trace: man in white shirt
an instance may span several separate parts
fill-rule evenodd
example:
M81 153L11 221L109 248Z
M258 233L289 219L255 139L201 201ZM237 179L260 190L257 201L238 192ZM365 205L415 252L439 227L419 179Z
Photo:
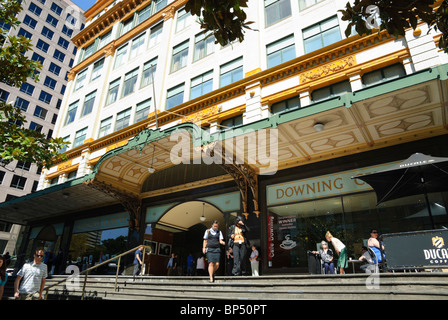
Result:
M23 300L40 300L42 297L42 292L44 288L47 276L47 265L42 262L42 260L44 257L44 251L40 249L37 249L34 255L34 261L26 264L21 268L17 274L17 277L14 284L14 295L16 299ZM19 283L21 288L19 290ZM22 279L23 279L22 283L20 284Z

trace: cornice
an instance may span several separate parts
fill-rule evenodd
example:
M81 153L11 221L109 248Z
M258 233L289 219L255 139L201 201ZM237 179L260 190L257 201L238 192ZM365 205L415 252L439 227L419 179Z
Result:
M149 0L123 0L110 9L104 14L87 26L85 28L72 38L72 42L76 45L78 49L88 46L98 37L110 31L115 23L119 22L128 18L136 11L139 11L151 3ZM188 0L178 0L168 5L160 11L156 13L127 33L131 37L135 36L138 33L135 29L141 26L141 28L145 29L166 16L169 17L173 17L173 9L174 12L185 4ZM102 10L97 9L96 13Z

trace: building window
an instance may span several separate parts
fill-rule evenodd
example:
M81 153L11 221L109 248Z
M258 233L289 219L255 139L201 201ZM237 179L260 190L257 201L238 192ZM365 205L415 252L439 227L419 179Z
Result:
M45 120L47 114L47 110L39 106L36 106L35 109L33 116L34 114L34 116L39 118L43 120Z
M76 91L82 88L84 85L87 75L87 73L88 69L86 69L84 70L78 74L75 84L75 86L74 90Z
M0 101L7 102L7 100L9 96L10 93L4 90L0 89Z
M110 117L106 119L101 121L100 126L100 128L98 138L104 137L105 136L111 133L112 117Z
M155 58L144 64L140 88L142 88L152 83L152 80L155 74L157 66L157 62L158 60L159 59Z
M49 44L48 44L45 42L39 39L36 45L36 47L46 53L47 53L49 48Z
M195 38L194 57L194 61L196 61L214 52L215 40L214 36L210 33L208 34L200 33L198 36L197 34Z
M73 30L69 28L65 25L63 25L62 32L64 34L71 38L73 34Z
M102 58L102 59L94 63L91 79L91 81L93 81L101 76L101 72L104 65L104 58Z
M243 58L239 58L237 59L232 61L221 66L220 71L220 87L223 87L240 80L243 79Z
M117 99L119 88L119 86L121 78L119 78L110 83L107 97L106 101L106 105L108 105L114 103Z
M243 124L243 116L241 115L234 117L224 120L220 123L220 130L223 131L231 129L235 127L240 126Z
M31 167L31 162L18 161L16 165L16 169L20 169L22 170L29 171Z
M67 22L73 25L74 26L76 25L77 19L69 13L68 13L66 17L66 22ZM81 29L82 31L82 28Z
M81 61L86 59L90 56L96 51L96 47L97 43L95 40L93 43L88 46L84 49L83 54L80 60L82 60Z
M54 17L49 14L48 15L46 21L48 23L54 27L55 28L56 28L58 23L58 19Z
M57 82L57 81L48 76L46 76L44 83L44 85L48 87L53 90L55 89Z
M53 63L51 63L50 62L49 71L58 76L59 76L60 70L61 72L61 67Z
M88 128L86 127L76 132L75 137L74 144L73 142L73 147L75 148L83 144L86 139L87 130Z
M171 68L171 72L174 72L186 66L187 64L188 50L189 42L188 40L173 48L173 52Z
M299 0L299 9L302 10L319 2L323 0Z
M57 5L54 3L52 3L51 8L50 7L51 11L52 11L58 15L59 15L59 17L62 12L62 8Z
M69 105L67 116L64 125L67 125L73 122L75 119L76 114L79 101L79 100Z
M210 92L213 90L213 71L211 71L192 79L191 82L190 99L194 99Z
M137 80L138 72L138 68L137 68L130 72L125 75L123 87L121 97L124 97L134 92Z
M390 66L377 70L364 74L362 77L363 86L366 87L378 84L387 81L399 78L405 76L406 74L405 70L402 64L395 64Z
M115 130L113 131L117 131L122 129L126 127L130 124L131 108L129 108L117 114L117 115L115 126Z
M61 37L60 37L58 41L58 45L67 50L69 45L69 41Z
M295 50L294 37L293 35L287 37L277 41L267 46L267 63L269 68L276 66L292 59L296 58Z
M20 97L17 97L15 103L15 107L20 108L22 111L26 112L28 108L30 102Z
M35 61L39 61L42 65L44 63L45 59L45 58L34 52L31 59Z
M343 94L347 92L351 92L351 86L349 81L348 80L344 80L344 81L328 86L318 89L312 92L312 98L313 102L318 102L326 100Z
M151 4L145 7L145 8L138 12L138 17L137 24L139 24L146 20L146 19L150 17L151 13Z
M25 82L25 83L22 84L20 91L25 93L31 96L32 96L35 88L34 86L29 84Z
M299 109L301 106L299 97L296 97L285 100L272 104L271 109L271 113L273 114L277 114L297 109Z
M166 7L167 3L167 0L156 0L152 2L154 3L153 11L153 15L154 14L159 11L165 7Z
M32 130L33 130L37 132L41 132L43 128L43 126L39 124L32 121L30 123L29 129Z
M45 103L50 104L52 97L52 95L42 90L41 89L40 97L39 95L39 100Z
M32 37L32 33L29 32L22 28L21 27L18 33L18 36L22 36L28 39L31 39Z
M33 29L35 29L37 22L36 20L32 18L27 15L26 15L23 21L23 23Z
M42 9L33 3L31 2L29 6L28 10L33 13L37 16L41 16L40 15L42 11Z
M65 146L63 147L57 152L61 153L65 153L67 150L68 146ZM67 136L63 138L63 141L69 144L70 144L70 136Z
M48 28L44 26L42 29L42 30L41 34L46 37L50 40L52 40L53 36L54 36L54 32L52 31Z
M109 32L101 37L99 42L98 49L100 49L104 47L106 45L111 41L112 31L109 31Z
M265 16L266 26L269 26L279 21L288 17L292 15L290 0L264 0L265 8Z
M24 189L26 182L27 179L21 176L15 175L14 175L10 185L11 188L15 188L20 190L24 190Z
M159 24L155 26L150 29L150 34L148 46L150 48L154 46L160 42L163 29L163 23L159 23Z
M131 30L133 26L133 17L132 17L127 20L123 22L122 23L120 32L118 36L119 37Z
M141 53L143 52L144 44L145 40L145 36L146 34L144 33L133 40L132 42L130 54L130 59L131 59L137 56Z
M69 181L75 179L77 175L77 170L73 170L75 171L71 171L67 176L67 181Z
M134 121L135 123L143 120L147 118L149 114L151 99L148 99L144 101L138 104L137 104L136 108L135 119Z
M191 14L188 12L183 8L178 11L177 21L176 26L176 32L178 32L186 28L190 24L190 20Z
M167 105L166 109L170 109L174 107L183 103L184 91L184 83L180 85L175 87L168 90L167 95L167 101L166 105Z
M94 91L86 96L85 99L83 108L81 116L84 116L91 113L92 112L95 99L96 95L96 91Z
M305 54L319 49L339 41L342 40L339 27L337 17L335 16L303 30L304 43L305 49Z
M127 52L128 46L127 44L119 49L118 50L116 56L114 67L114 69L119 67L125 63Z
M40 181L34 181L33 184L31 191L32 193L37 191L38 186L39 182Z

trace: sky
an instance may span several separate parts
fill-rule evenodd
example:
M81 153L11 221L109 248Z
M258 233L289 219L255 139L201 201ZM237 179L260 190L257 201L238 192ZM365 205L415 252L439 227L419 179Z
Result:
M72 0L75 4L82 8L85 12L87 10L92 6L93 6L96 1L97 0Z

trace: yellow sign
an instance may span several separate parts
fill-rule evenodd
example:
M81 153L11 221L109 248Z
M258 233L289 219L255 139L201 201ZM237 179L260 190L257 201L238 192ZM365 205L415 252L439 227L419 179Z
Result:
M438 237L433 237L432 240L433 246L440 249L440 248L444 247L444 240L443 238L436 236Z

